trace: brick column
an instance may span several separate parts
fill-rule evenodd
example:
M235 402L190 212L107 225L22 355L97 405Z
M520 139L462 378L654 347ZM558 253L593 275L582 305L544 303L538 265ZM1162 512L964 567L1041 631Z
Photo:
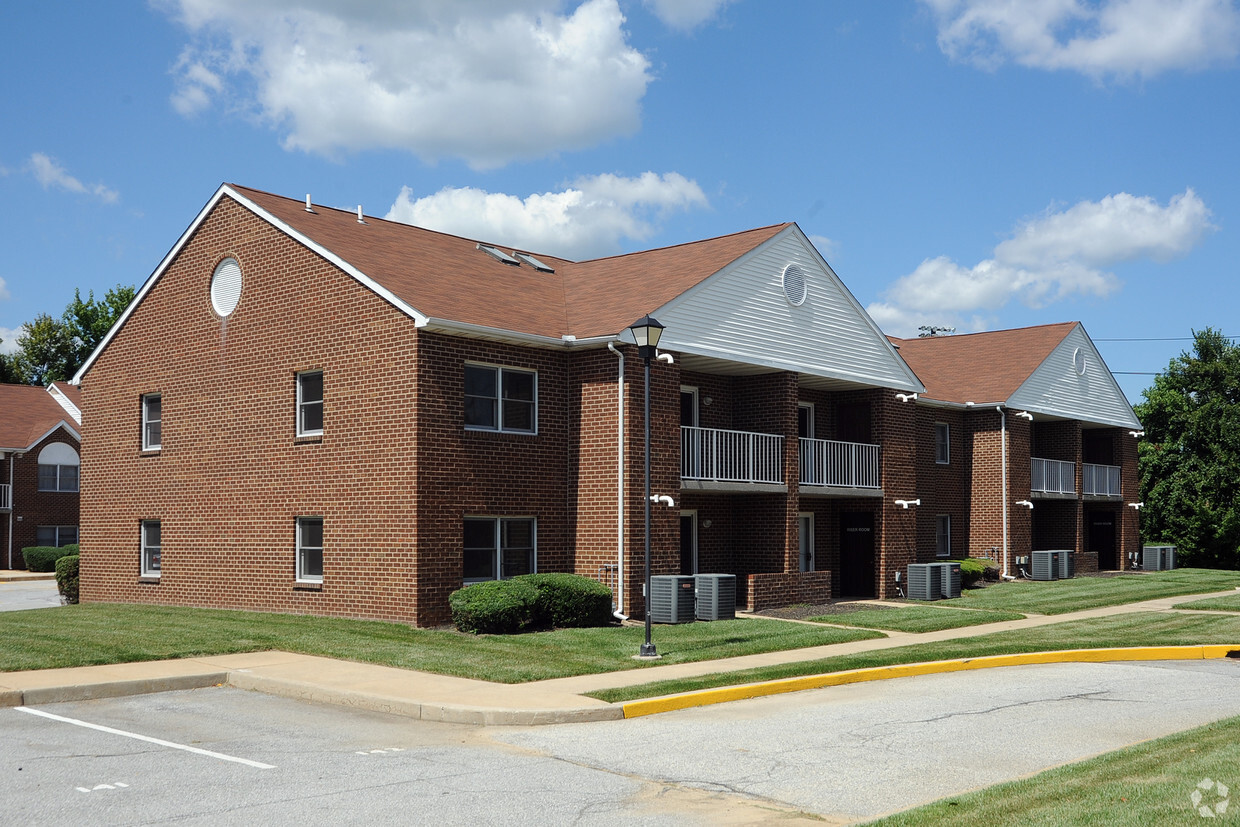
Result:
M917 499L918 483L917 475L916 428L917 418L915 405L897 400L894 391L874 391L871 404L878 421L877 434L881 449L881 476L883 499L876 553L876 593L881 599L897 596L894 573L906 571L908 565L916 560L917 506L906 508L894 503L896 499Z

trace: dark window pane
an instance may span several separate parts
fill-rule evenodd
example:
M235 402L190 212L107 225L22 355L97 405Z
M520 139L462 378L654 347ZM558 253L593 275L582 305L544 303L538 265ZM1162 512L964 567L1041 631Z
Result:
M529 401L534 401L534 374L514 371L504 371L504 399Z
M798 407L798 433L799 437L804 439L811 438L812 434L811 409L806 407Z
M317 402L323 401L323 374L319 372L312 373L300 374L299 379L301 383L301 399L302 403Z
M497 397L497 375L496 369L465 365L465 394L472 396Z
M146 446L159 446L161 443L161 423L157 421L155 422L148 422L146 434Z
M493 551L496 545L495 540L495 520L465 519L464 524L464 548L469 549L488 549Z
M697 400L696 394L689 392L682 391L680 395L680 409L681 407L680 422L681 426L694 427L698 425L696 404Z
M503 552L503 570L502 577L506 579L520 575L533 573L533 549L510 549Z
M533 520L504 520L503 525L503 548L533 548Z
M47 547L51 547L56 545L56 527L38 527L36 533L36 545Z
M77 466L60 466L60 491L74 492L78 491L79 485L79 470Z
M463 568L463 579L468 580L491 580L496 579L495 566L495 550L491 549L466 549L464 553Z
M319 549L303 549L302 554L302 569L301 574L303 578L315 577L316 578L321 578L323 574L323 552L321 548Z
M78 528L75 526L69 526L67 527L60 527L58 539L60 546L70 545L78 542Z
M302 415L301 431L304 433L319 431L323 431L323 411L322 402L317 403L303 404L301 411Z
M161 524L157 521L144 523L145 543L148 547L157 547L161 545Z
M149 396L144 399L146 407L146 418L148 422L161 420L162 404L162 400L160 396Z
M303 548L322 548L323 544L323 523L321 519L303 519L301 522L301 544Z
M38 467L38 489L41 491L53 491L57 490L57 466L40 464Z
M534 431L534 403L509 400L504 401L504 414L503 427L508 430Z
M465 401L465 423L471 426L493 428L497 427L495 412L495 399L489 398L467 397Z

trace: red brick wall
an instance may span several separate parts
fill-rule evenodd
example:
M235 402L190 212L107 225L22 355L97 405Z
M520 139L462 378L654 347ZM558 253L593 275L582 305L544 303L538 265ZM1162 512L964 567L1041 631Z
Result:
M23 548L37 545L37 529L41 526L79 526L79 494L71 492L42 492L38 490L38 455L45 447L53 443L64 443L79 451L78 441L62 427L46 437L22 456L10 453L0 463L0 484L10 484L10 467L12 471L12 568L24 570L25 564L21 552ZM9 568L9 537L10 513L0 511L0 568Z
M877 536L876 594L881 598L897 597L894 573L906 571L908 565L917 560L918 516L921 508L917 506L903 507L895 503L896 499L906 500L917 499L919 490L918 469L919 438L916 405L898 400L892 391L874 391L872 408L879 416L882 451L882 478L883 496L881 518L876 527Z
M933 562L936 558L937 517L942 514L950 517L951 558L969 556L969 488L972 456L968 449L969 435L964 425L965 417L963 411L916 406L917 498L921 498L921 505L916 508L916 562ZM936 426L940 423L947 424L949 431L949 463L939 464L936 458Z

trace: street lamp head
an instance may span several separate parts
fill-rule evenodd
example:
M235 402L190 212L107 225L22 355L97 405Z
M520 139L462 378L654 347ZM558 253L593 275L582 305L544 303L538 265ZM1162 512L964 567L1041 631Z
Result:
M648 360L654 357L656 349L664 328L657 320L647 314L629 326L638 347L639 355L644 359Z

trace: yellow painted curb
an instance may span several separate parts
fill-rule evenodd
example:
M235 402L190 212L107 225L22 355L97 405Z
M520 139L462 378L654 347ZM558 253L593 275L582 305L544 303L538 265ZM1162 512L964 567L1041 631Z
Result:
M1240 655L1240 644L1230 645L1205 645L1082 649L1000 655L859 669L690 692L662 697L628 702L622 705L625 719L682 709L811 689L904 677L1021 665L1058 663L1212 659L1228 657L1234 652Z

